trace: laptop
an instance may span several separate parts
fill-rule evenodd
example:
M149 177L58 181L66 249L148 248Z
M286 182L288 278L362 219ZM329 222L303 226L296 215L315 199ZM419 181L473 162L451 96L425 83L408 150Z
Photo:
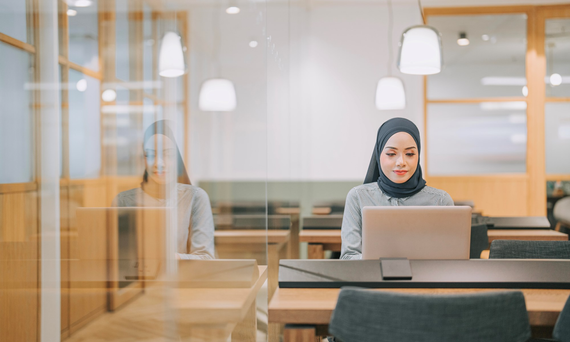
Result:
M363 220L362 227L362 259L396 258L419 259L469 259L471 224L471 207L465 206L405 206L395 207L387 206L377 207L367 206L362 209Z

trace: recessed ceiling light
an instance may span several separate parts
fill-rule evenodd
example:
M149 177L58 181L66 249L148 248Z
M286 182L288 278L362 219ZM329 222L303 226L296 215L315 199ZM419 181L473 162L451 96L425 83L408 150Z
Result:
M106 89L102 94L102 99L107 102L115 101L117 93L112 89Z
M77 11L73 9L68 9L67 11L67 15L69 16L73 16L77 15Z
M258 42L254 40L253 40L249 42L249 46L252 48L254 48L258 46Z
M461 46L466 46L470 44L469 40L466 35L466 33L462 32L459 35L459 39L457 40L457 44Z
M481 37L482 40L484 41L488 41L490 39L489 35L485 34L484 33Z

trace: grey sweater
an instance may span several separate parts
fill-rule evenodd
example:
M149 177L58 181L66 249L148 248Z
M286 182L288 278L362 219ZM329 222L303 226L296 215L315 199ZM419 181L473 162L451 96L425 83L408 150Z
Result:
M421 191L414 195L406 198L392 198L382 192L377 183L368 183L352 188L348 193L345 206L341 231L342 238L341 259L362 259L362 210L364 206L454 206L452 198L445 191L426 186Z
M190 185L177 183L177 219L178 223L177 236L177 251L182 259L215 259L214 238L214 224L208 195L204 190L198 187ZM166 199L161 199L153 197L144 192L140 187L122 192L114 200L113 205L120 207L175 207Z

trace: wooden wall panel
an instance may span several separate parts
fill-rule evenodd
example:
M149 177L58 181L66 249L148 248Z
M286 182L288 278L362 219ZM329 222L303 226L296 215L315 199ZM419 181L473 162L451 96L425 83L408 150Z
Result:
M69 324L71 334L95 316L105 311L107 307L106 285L107 277L106 261L107 257L107 236L104 221L100 229L86 229L80 226L77 220L76 210L80 207L96 207L105 206L106 186L104 182L85 182L85 186L75 184L69 187L69 279L70 283L69 296ZM93 278L99 281L93 283Z
M457 176L435 177L426 177L427 185L447 191L454 200L473 200L475 204L475 210L481 211L483 215L492 216L528 216L527 206L528 196L528 180L526 175L498 175L494 176L477 176L465 177Z
M38 275L38 241L37 237L38 227L38 215L37 196L36 192L12 194L0 194L0 316L0 341L38 341L38 327L39 303L38 288L39 284ZM3 240L6 236L11 240Z
M61 321L62 339L69 335L69 254L69 218L68 187L64 186L60 188L60 251L61 263L60 261L61 269Z

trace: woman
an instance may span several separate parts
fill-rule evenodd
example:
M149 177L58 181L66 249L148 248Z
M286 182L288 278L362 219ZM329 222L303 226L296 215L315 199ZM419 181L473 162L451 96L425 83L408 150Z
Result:
M419 130L412 121L402 118L394 118L385 122L378 130L377 139L364 184L351 189L347 196L342 225L342 240L341 259L361 259L362 235L362 207L367 206L453 206L453 202L450 196L444 191L426 186L426 182L423 178L419 158L421 148Z
M177 207L177 257L181 259L213 259L215 254L214 247L214 227L209 198L205 191L191 184L185 168L172 131L165 120L154 122L145 132L143 146L144 150L145 170L141 187L122 192L115 198L114 205L121 207ZM177 166L177 180L168 178Z

